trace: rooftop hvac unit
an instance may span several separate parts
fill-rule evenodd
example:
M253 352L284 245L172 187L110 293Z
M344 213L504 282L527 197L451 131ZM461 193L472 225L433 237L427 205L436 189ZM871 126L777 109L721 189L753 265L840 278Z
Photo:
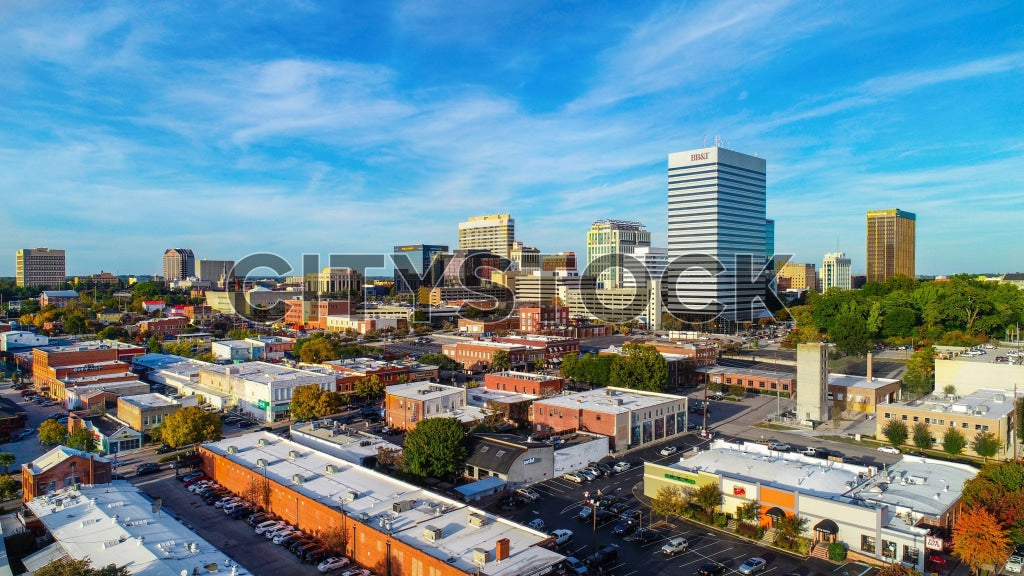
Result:
M329 434L330 437L334 437L338 435L338 431L339 432L337 428L331 428Z
M372 441L368 440L362 440L360 443L360 447L365 447L370 446L372 445Z
M305 482L305 477L300 474L296 474L292 476L292 482L295 484L301 484Z
M232 445L227 447L227 452L230 454L236 454L238 453L238 449L237 447Z
M296 450L290 450L289 453L289 459L294 460L300 458L300 453Z
M491 551L490 549L481 548L477 547L479 548L474 548L473 552L474 564L481 567L492 560Z
M413 500L401 500L393 503L392 508L393 512L398 513L404 512L409 510L412 508Z
M326 464L326 473L329 474L333 474L337 472L337 470L336 466L332 464L328 464L327 466Z
M620 406L623 404L623 399L621 398L616 398L615 401L615 405Z
M319 427L319 422L315 420L314 419L311 423L311 429L314 430L318 430L320 426Z
M359 498L359 492L353 490L349 490L348 492L347 490L346 496L347 500L351 501L355 500Z
M432 525L426 525L424 529L424 537L427 541L431 542L435 542L440 541L443 537L443 533L441 528L436 527Z
M469 524L476 527L480 527L486 524L486 517L480 514L474 513L470 513L468 519Z
M258 441L258 445L262 447L269 445L269 443L268 439L264 438L260 438Z
M268 465L268 461L265 459L260 458L262 459L257 459L256 464L257 468L266 468Z

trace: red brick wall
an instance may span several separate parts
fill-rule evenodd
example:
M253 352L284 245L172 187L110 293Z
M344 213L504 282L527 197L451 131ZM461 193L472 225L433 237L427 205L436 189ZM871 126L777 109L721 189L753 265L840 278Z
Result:
M48 493L50 481L55 483L55 491L64 488L66 480L77 477L82 484L108 484L111 480L111 463L78 456L71 456L42 473L38 474L31 474L25 464L22 469L23 501L28 502L40 495Z
M548 396L560 394L564 390L565 378L559 378L543 381L538 381L523 379L493 373L485 375L485 388L492 390L516 392L544 396Z

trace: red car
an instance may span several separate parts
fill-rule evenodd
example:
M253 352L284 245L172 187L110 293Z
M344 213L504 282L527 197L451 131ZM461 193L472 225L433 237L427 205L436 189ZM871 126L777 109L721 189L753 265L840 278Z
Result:
M937 566L944 567L947 561L943 556L936 554L932 554L934 555L929 556L927 560L931 565Z

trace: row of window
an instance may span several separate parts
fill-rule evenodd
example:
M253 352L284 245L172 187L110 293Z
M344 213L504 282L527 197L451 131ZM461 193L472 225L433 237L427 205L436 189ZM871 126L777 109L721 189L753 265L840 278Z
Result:
M902 548L902 561L912 564L916 566L919 562L920 552L918 548L904 544ZM882 557L895 561L897 556L897 551L898 547L897 543L883 539L881 553ZM876 541L874 536L862 535L861 542L861 551L874 555L878 552L876 546Z
M924 419L924 423L934 425L945 426L946 424L944 419L925 417ZM980 424L974 424L974 430L987 432L990 429L988 425ZM970 429L970 422L961 422L959 426L963 429ZM950 420L948 426L953 428L957 427L957 422L953 420ZM893 418L893 414L886 412L884 416L886 420ZM920 421L920 416L913 416L911 421L916 423ZM908 421L908 415L904 414L899 416L902 421Z
M766 389L766 381L758 381L756 385L754 380L747 380L745 385L743 378L736 378L735 385L745 386L752 388L756 387L762 389ZM778 382L767 382L767 389L776 390L778 389ZM734 384L732 377L726 377L724 382L728 385ZM781 389L784 391L789 391L790 387L789 383L783 383ZM713 381L718 382L718 378L713 378Z

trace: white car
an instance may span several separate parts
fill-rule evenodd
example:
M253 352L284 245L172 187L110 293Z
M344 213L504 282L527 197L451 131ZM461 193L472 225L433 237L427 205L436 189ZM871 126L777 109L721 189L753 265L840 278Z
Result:
M1021 573L1024 562L1024 556L1014 552L1007 561L1004 567L1005 571L1010 573L1017 574Z
M880 452L891 454L899 454L901 453L899 449L895 447L891 446L882 446L877 449Z
M613 467L613 472L618 473L622 473L629 470L631 467L630 463L625 461L621 461L616 463Z
M565 529L556 529L550 535L555 538L555 545L559 548L568 544L574 539L574 534L571 530Z
M324 573L343 568L351 564L350 558L342 557L329 557L318 564L317 569L319 572Z
M286 524L280 527L267 530L263 535L268 539L272 539L277 536L277 535L296 531L292 526Z
M261 524L255 529L255 533L259 535L265 534L267 531L277 529L287 525L287 524L281 521L273 521L268 524L267 523Z
M677 537L666 543L660 550L662 554L669 556L673 556L678 553L686 551L688 548L688 540L683 537Z
M763 558L758 557L754 557L747 560L739 567L738 572L746 576L764 570L767 563Z
M357 568L356 569L348 570L342 573L340 576L373 576L372 572L366 569Z
M791 450L791 446L785 443L772 440L768 443L768 449L774 451L787 452Z
M663 456L670 456L676 453L679 449L675 446L666 446L660 450L659 454Z
M284 532L280 532L276 534L272 540L274 544L280 545L284 539L293 536L300 536L302 535L301 531L295 529L291 529Z

